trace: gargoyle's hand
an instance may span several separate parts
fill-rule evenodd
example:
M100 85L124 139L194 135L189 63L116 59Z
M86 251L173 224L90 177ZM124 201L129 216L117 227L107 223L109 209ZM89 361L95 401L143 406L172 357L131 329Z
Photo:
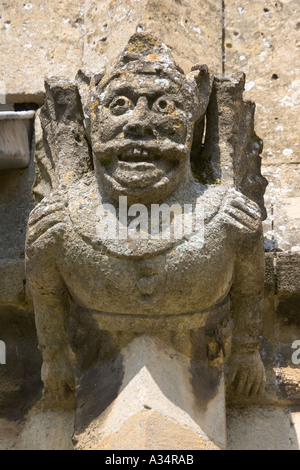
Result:
M239 192L233 189L231 189L228 193L225 199L223 209L226 219L229 224L234 226L241 230L252 233L258 231L256 230L260 227L261 213L258 207L255 203L245 196Z
M258 350L253 352L239 353L232 353L229 363L229 370L227 378L227 387L230 387L236 395L247 397L254 397L262 394L265 388L266 379L264 366Z
M47 353L45 355L42 367L42 372L41 374L44 385L44 396L47 404L51 406L63 407L64 408L73 406L75 402L75 390L76 386L75 383L74 368L72 362L69 357L69 352L66 347L65 350L63 349L56 350L54 354L50 353L52 357L47 357Z
M66 223L65 221L67 212L67 208L68 202L62 198L62 196L54 192L51 198L44 198L31 212L28 223L27 238L27 247L29 247L47 232L55 230L59 226Z

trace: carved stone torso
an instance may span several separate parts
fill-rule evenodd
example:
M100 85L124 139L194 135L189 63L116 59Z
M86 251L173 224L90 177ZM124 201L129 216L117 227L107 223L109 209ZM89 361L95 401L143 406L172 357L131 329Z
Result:
M33 298L38 336L44 363L42 374L46 392L54 402L66 399L75 389L72 347L77 355L90 358L108 354L110 342L125 340L140 334L166 336L166 342L178 335L173 346L194 358L228 358L218 330L228 325L227 335L233 335L231 376L230 383L237 378L237 389L256 392L264 385L264 370L259 353L264 268L262 226L263 194L266 182L260 173L260 152L263 144L254 132L254 106L242 99L245 76L235 79L212 77L205 66L196 65L186 74L176 63L168 47L147 33L137 33L131 37L118 62L97 77L79 71L75 81L52 78L46 82L46 101L40 112L41 128L37 125L36 179L34 189L37 205L30 215L26 243L27 275ZM202 208L204 212L203 224L193 231L179 236L174 203L179 211L190 204L189 221ZM153 226L166 233L164 215L153 225L151 208L162 205L168 208L168 221L173 231L170 236L153 238ZM131 218L144 211L145 225L141 224L138 237ZM130 209L125 222L121 203L125 198ZM211 355L206 347L211 340L199 340L205 333L212 338ZM119 237L121 227L129 230L127 237ZM243 351L247 355L246 374ZM115 225L117 237L111 236Z
M227 296L231 288L237 251L236 236L241 237L241 230L228 222L225 207L240 194L219 185L211 186L198 197L198 202L204 205L205 214L204 243L195 236L174 241L170 240L156 241L143 240L138 244L131 245L129 240L103 240L96 229L99 218L98 209L102 202L94 179L86 178L71 186L68 192L68 202L59 211L54 202L50 215L43 218L51 232L51 243L58 269L72 297L78 305L92 311L115 314L139 315L179 315L204 311L220 304ZM245 240L252 235L245 230L244 236ZM56 225L52 221L55 213ZM135 252L132 246L140 248Z

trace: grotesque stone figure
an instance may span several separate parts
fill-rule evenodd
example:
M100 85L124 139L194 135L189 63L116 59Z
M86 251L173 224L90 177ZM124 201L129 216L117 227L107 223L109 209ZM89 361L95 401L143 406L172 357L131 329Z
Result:
M98 359L108 356L142 333L158 337L195 361L226 362L228 387L245 396L258 394L263 390L265 379L264 369L259 353L264 265L262 231L264 180L260 174L261 143L253 129L254 104L242 101L244 76L229 79L210 76L206 66L195 66L187 76L175 63L167 46L146 33L138 33L131 38L118 63L95 77L79 71L75 82L52 77L46 83L46 101L40 113L43 136L37 122L36 180L34 194L38 203L30 216L27 237L27 273L33 297L39 344L43 354L42 376L45 397L50 406L73 406L75 397L75 370L82 371ZM142 236L130 225L141 204L150 212L151 205L164 204L168 207L189 205L191 217L200 206L204 215L201 238L196 230L190 235L150 237L151 223ZM107 236L111 227L104 221L107 212L116 228L116 236ZM128 217L124 218L119 205L121 199L129 205ZM121 228L128 227L127 236L117 238Z

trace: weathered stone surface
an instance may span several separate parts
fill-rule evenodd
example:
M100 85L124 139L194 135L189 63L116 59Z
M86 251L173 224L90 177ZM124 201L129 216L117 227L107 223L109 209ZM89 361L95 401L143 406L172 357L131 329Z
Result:
M228 357L221 335L231 337L229 295L231 291L231 310L234 322L234 340L229 366L228 384L246 396L262 393L264 385L264 371L259 352L264 262L262 255L261 214L253 200L263 195L263 178L254 193L244 181L254 174L259 178L259 144L253 129L253 111L242 102L242 80L214 79L215 90L211 97L212 78L205 66L197 67L186 75L176 64L166 45L147 33L137 33L131 37L118 62L111 65L103 76L86 76L79 74L76 82L52 78L46 83L47 99L41 113L44 151L38 148L37 175L38 201L44 197L31 214L27 240L27 272L33 296L40 345L44 356L42 375L46 397L53 406L64 406L74 394L73 354L70 349L68 337L77 336L68 320L72 310L73 321L92 327L95 337L107 329L116 339L115 331L142 333L141 326L146 318L144 332L159 334L165 325L166 340L193 358L215 360L222 353ZM164 237L162 232L148 243L152 228L148 224L145 237L128 220L124 223L118 203L119 196L127 198L129 203L181 205L187 203L196 208L196 201L204 207L204 244L197 229L194 236ZM128 228L127 236L123 240L110 238L105 217L98 212L108 201L116 225ZM197 163L204 151L218 166L221 180L217 181L215 175L205 176ZM202 146L204 117L208 103L213 115L221 117L207 121L206 139ZM191 173L190 154L193 159L197 180ZM250 166L243 175L242 158ZM236 117L240 111L246 114L242 123ZM115 351L121 346L115 340ZM81 355L78 344L77 359ZM82 103L75 84L79 87Z
M280 253L277 260L276 270L277 278L277 286L279 294L300 294L300 253Z
M0 450L11 450L15 447L18 436L22 427L22 424L16 420L9 420L4 418L0 418Z
M51 2L45 1L26 3L8 0L1 3L0 12L0 25L1 35L0 54L2 59L0 66L0 81L5 83L6 102L31 102L42 103L44 99L44 76L58 74L62 76L74 77L78 68L82 66L83 43L83 17L84 1L79 1L67 3L57 0Z
M176 421L157 413L152 410L144 410L129 418L127 422L119 429L96 444L85 447L81 450L177 450L222 450L217 446L211 441L201 436L187 427L179 425Z
M208 63L210 71L221 73L221 2L202 2L191 5L186 1L177 2L164 1L155 3L142 0L133 3L113 1L99 5L92 1L68 4L62 2L22 4L6 1L1 8L0 27L2 31L0 77L0 103L5 82L9 102L33 100L42 104L44 97L43 76L51 74L63 75L72 80L78 67L84 65L97 72L121 52L117 38L122 37L122 47L137 28L157 33L170 45L183 68L188 72L191 63ZM266 201L269 217L264 223L266 249L299 251L300 202L299 197L299 134L298 130L299 92L299 5L297 0L262 1L226 1L226 29L225 34L226 74L230 75L241 70L247 73L245 97L253 99L257 102L256 131L264 141L263 172L269 181ZM285 258L276 253L268 253L263 331L264 340L261 350L267 374L267 392L260 404L299 403L299 376L297 366L291 364L291 342L300 337L299 322L298 257ZM23 280L24 240L27 216L32 206L30 194L33 166L29 170L0 172L1 225L0 230L0 302L27 309ZM273 419L268 412L261 417L238 414L229 435L230 446L245 447L244 435L252 448L259 448L263 445L292 448L298 448L288 428L288 410L282 419ZM178 325L178 315L158 318L141 317L138 328L136 318L130 319L124 316L102 317L101 326L117 327L152 331L155 323L157 333L176 324L181 332L173 337L172 344L182 351L191 351L191 342L181 333L196 320L198 327L204 319L187 317ZM37 201L51 192L52 172L51 152L56 155L55 141L58 137L58 148L67 136L68 121L64 126L45 135L45 140L52 150L46 153L43 147L43 137L37 139L39 164L35 187L35 197ZM71 440L59 442L61 432L52 433L64 425L63 420L49 420L50 435L47 442L47 431L39 441L39 434L46 427L48 418L35 420L35 438L30 432L31 423L26 429L27 439L23 439L20 448L54 447L69 446ZM62 168L56 160L55 174L68 181L81 175L79 168L73 169L72 154L80 159L82 147L69 141L70 147L64 158L63 151L58 156L65 161ZM17 427L2 419L0 426L0 447L14 447ZM232 133L237 115L232 118L233 102L224 110L223 117ZM149 409L133 419L143 425L148 421L159 425L158 417L148 414ZM71 95L76 86L66 84L59 88L52 94L55 100L63 99L65 91ZM160 262L153 266L148 259L141 269L143 273L163 270L165 266ZM86 198L81 198L75 206L78 216L86 220ZM73 345L82 344L86 329L75 323L77 334ZM17 371L22 373L11 382L7 390L16 391L23 373L20 366ZM159 422L165 428L177 432L173 422ZM151 290L153 283L146 283L144 278L138 285ZM76 191L81 193L91 186L84 183ZM27 337L36 346L32 329ZM12 105L1 106L1 110L13 111ZM230 162L230 146L227 146L226 163ZM82 133L76 131L76 123L73 129L77 139ZM92 344L97 350L97 338L93 338ZM16 309L10 309L11 319L16 313ZM170 342L167 334L162 334L162 339ZM96 187L91 187L90 195L95 194ZM266 445L265 434L271 437ZM108 445L117 445L113 438ZM11 325L13 320L7 318L7 325ZM276 427L282 434L272 432ZM252 419L258 424L252 428ZM92 353L87 362L95 358ZM20 344L14 339L11 345ZM218 115L212 112L212 120ZM104 349L113 350L106 344ZM98 56L100 51L105 60ZM183 296L179 289L178 298ZM227 83L220 81L221 87Z
M256 122L258 134L264 141L263 162L263 173L269 181L265 199L269 217L265 223L266 247L270 249L299 250L300 215L299 210L299 167L300 159L299 124L300 96L299 92L300 48L299 15L299 2L295 0L273 1L236 1L226 2L226 28L225 45L226 59L225 66L226 74L230 75L235 71L245 71L247 78L245 97L254 101L257 106Z
M25 246L25 239L27 223L29 214L33 207L33 202L31 194L31 189L34 178L34 163L32 157L31 162L28 168L21 170L0 170L0 217L1 221L0 228L0 259L13 259L24 258Z
M268 407L262 408L254 407L246 409L231 409L228 414L228 449L233 450L299 450L300 432L300 420L299 407Z
M134 2L113 0L109 2L100 3L95 0L87 0L85 7L84 66L95 73L99 72L108 64L115 61L121 53L124 46L135 32L146 32L151 33L158 37L171 48L175 59L186 72L190 71L191 65L206 63L214 73L221 74L221 64L222 52L221 48L222 26L222 17L221 2L208 1L191 3L187 0L176 1L170 0L138 0Z
M25 269L25 261L21 259L15 259L11 260L0 260L0 304L5 305L12 305L16 306L20 308L26 308L27 301L26 296L26 290L25 286L26 282Z
M78 403L74 437L77 449L160 449L210 449L226 447L225 393L224 375L222 369L191 360L155 338L143 335L126 346L115 359L104 362L83 374L77 385Z
M72 440L71 440L74 427L74 413L71 411L59 412L52 410L44 410L37 404L27 415L25 424L21 427L18 437L15 442L14 449L17 450L73 450Z
M268 219L264 222L265 248L277 251L283 251L300 252L299 234L300 220L300 205L299 184L300 164L285 163L272 166L268 165L264 166L263 173L270 182L265 199L266 206L268 211Z
M296 351L291 345L300 338L300 312L299 308L300 302L299 285L299 253L291 253L271 252L266 254L266 268L263 325L263 341L261 351L266 370L267 381L266 392L263 401L264 406L285 403L292 405L299 405L299 365L293 363L292 355Z
M9 417L13 419L18 419L23 416L25 411L31 406L41 393L41 388L42 384L40 379L41 355L37 345L37 339L33 313L29 314L17 308L10 306L4 306L0 305L0 337L6 346L6 363L0 365L0 416Z
M245 82L245 76L242 72L230 78L225 77L221 78L215 77L211 96L206 116L207 121L205 142L201 154L194 155L193 150L191 156L193 168L197 171L200 181L206 183L214 180L229 186L233 186L259 205L263 221L266 216L263 197L267 183L266 179L261 175L260 166L261 161L260 156L262 149L262 141L256 134L254 128L254 119L255 107L254 103L242 100Z
M6 102L31 102L42 103L44 99L44 76L57 75L73 78L79 68L83 65L96 73L107 63L117 58L123 45L127 42L130 36L138 30L148 31L158 35L174 49L174 53L180 57L182 67L190 69L190 65L206 62L217 73L221 71L221 46L222 24L221 5L211 1L192 6L185 0L179 4L169 0L155 2L146 0L137 1L134 9L130 2L119 2L115 1L100 3L88 0L79 0L67 6L58 0L50 4L44 0L38 3L17 3L13 1L7 1L2 4L0 12L0 27L2 31L2 38L0 49L2 60L0 71L1 90L6 89ZM211 20L215 26L212 30L209 26Z

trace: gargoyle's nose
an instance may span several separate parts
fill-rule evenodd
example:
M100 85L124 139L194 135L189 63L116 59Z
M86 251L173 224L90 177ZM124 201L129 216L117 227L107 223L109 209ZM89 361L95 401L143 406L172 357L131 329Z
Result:
M152 137L154 136L153 129L151 122L149 122L149 111L148 102L145 97L140 97L136 105L132 114L127 123L124 127L124 133L125 137L134 138L139 138Z

